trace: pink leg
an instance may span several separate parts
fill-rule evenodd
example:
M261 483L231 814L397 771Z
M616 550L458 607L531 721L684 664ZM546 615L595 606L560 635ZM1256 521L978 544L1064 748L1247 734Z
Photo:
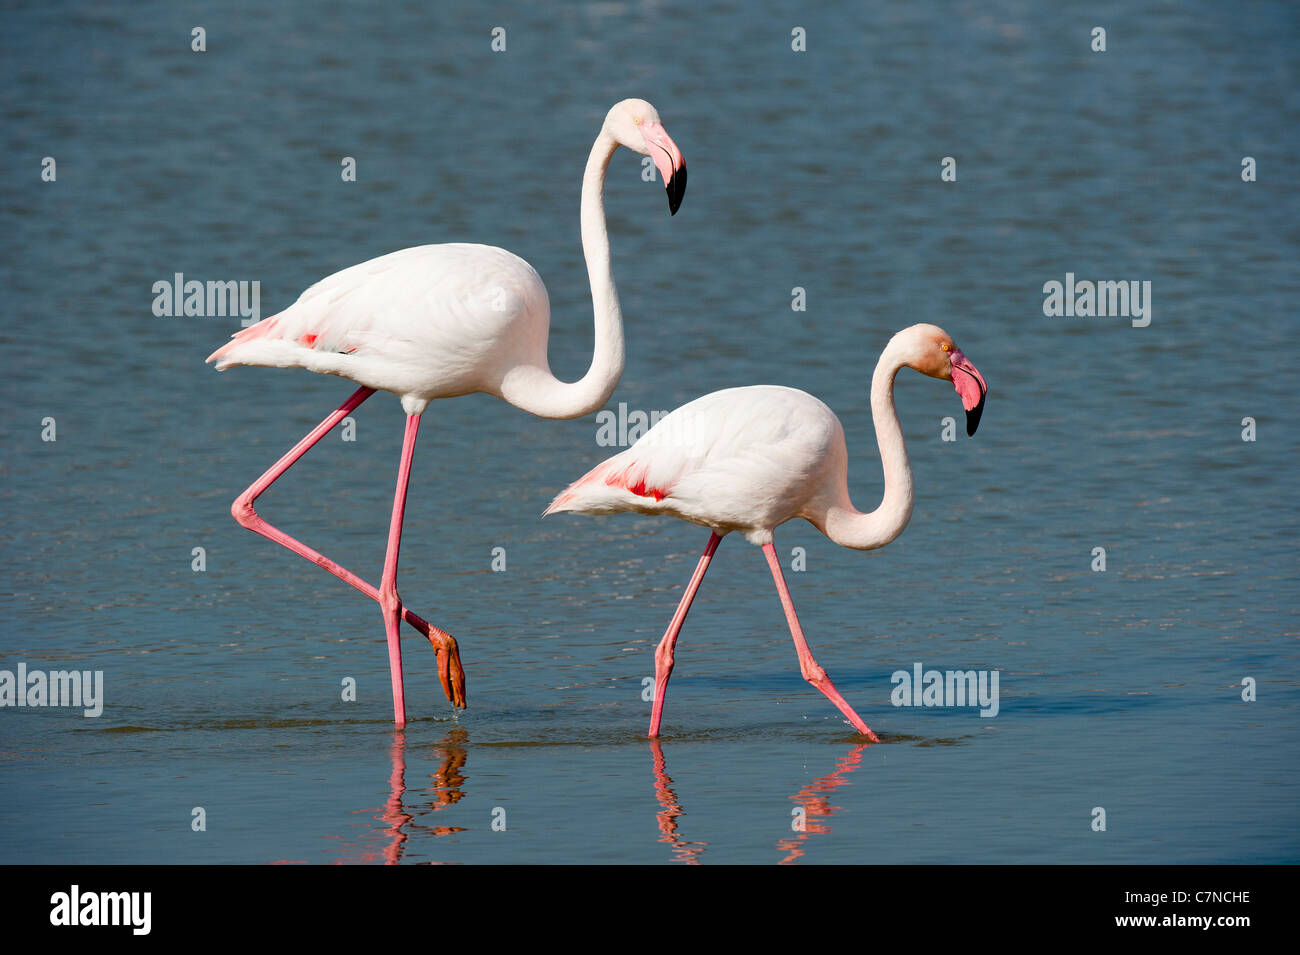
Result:
M400 639L400 615L402 604L396 588L396 579L403 518L411 465L420 420L418 415L408 415L407 420L392 513L384 568L381 580L379 601L383 610L389 650L395 723L399 728L405 725L405 711Z
M813 658L796 615L792 600L784 580L780 564L773 543L769 542L762 547L771 570L791 631L796 648L803 677L826 696L848 718L858 732L879 743L878 737L854 711L835 688L825 671Z
M655 693L650 726L648 736L655 739L659 734L666 689L674 664L674 649L677 638L693 600L721 538L716 532L712 532L709 540L669 626L657 649L655 658L656 666Z
M256 513L253 502L340 421L375 392L363 386L238 497L232 505L232 515L243 526L285 547L320 566L376 601L380 601L380 590L328 558L269 524ZM422 618L403 607L400 616L429 639L438 654L439 675L447 698L455 705L463 708L466 704L464 675L456 642L449 634L429 624Z

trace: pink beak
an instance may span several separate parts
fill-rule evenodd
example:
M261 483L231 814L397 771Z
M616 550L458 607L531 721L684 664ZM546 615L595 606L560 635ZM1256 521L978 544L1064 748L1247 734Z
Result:
M953 383L967 413L967 428L968 436L973 436L981 419L987 393L987 386L981 373L964 355L959 349L954 349L950 355L950 361Z
M687 174L684 158L676 145L669 136L661 123L643 123L640 129L651 156L665 183L669 202L670 214L675 214L679 207L686 188Z

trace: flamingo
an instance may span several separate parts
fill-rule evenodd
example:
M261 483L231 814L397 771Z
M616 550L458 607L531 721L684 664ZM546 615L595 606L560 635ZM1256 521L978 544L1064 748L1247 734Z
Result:
M847 488L847 453L841 421L822 401L800 390L777 386L751 386L721 390L696 399L665 416L628 449L602 462L558 495L544 512L667 514L711 529L709 540L657 650L654 700L648 736L659 736L667 684L673 669L675 642L721 537L735 530L764 551L787 619L804 679L819 690L873 743L879 740L838 691L812 655L799 622L774 547L774 528L794 518L802 517L837 544L863 551L883 547L902 533L910 518L914 501L912 473L893 399L894 377L903 366L952 383L966 408L968 436L975 434L988 392L984 378L940 327L919 323L895 334L882 352L872 378L870 400L886 485L880 506L868 514L854 509Z
M432 400L480 392L495 395L523 410L545 418L576 418L598 409L609 399L623 371L625 355L621 312L612 273L603 202L604 179L613 154L621 146L652 158L666 185L670 214L676 214L686 187L685 161L650 102L630 98L612 106L590 151L582 182L580 214L581 236L594 305L594 355L588 371L578 382L564 383L553 375L548 364L549 298L541 278L527 262L504 249L474 244L437 244L404 249L344 269L312 285L288 309L240 331L206 359L220 370L239 365L300 368L351 379L361 387L234 501L231 514L243 526L307 558L380 603L387 635L395 724L406 724L399 628L403 619L427 637L437 652L439 675L447 698L457 707L465 707L464 675L455 639L406 608L395 586L403 516L419 419ZM384 565L379 588L264 521L254 510L255 500L332 428L378 389L400 396L406 423Z

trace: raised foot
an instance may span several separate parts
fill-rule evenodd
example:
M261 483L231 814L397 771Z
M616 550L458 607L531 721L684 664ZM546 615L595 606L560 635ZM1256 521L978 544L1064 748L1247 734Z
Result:
M459 655L458 645L455 639L442 631L438 631L441 638L441 644L430 634L430 640L437 654L439 676L447 699L455 706L464 709L467 705L465 677Z
M457 708L466 708L467 702L464 670L461 664L457 642L451 635L431 625L426 621L406 608L402 608L402 615L405 620L430 641L437 655L439 677L448 700Z

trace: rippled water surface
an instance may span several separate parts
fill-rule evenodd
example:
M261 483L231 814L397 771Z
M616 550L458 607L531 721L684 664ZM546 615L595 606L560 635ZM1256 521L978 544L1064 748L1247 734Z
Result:
M345 5L42 4L9 14L0 41L0 109L9 162L0 193L5 370L0 379L0 668L102 670L103 715L58 708L0 708L0 860L8 862L1297 862L1297 328L1297 7L1257 4L853 4L836 13L764 4L611 3L585 6L488 3ZM868 747L802 677L762 555L738 537L724 539L679 643L661 745L647 742L642 679L708 532L670 519L538 517L553 494L605 456L594 418L545 422L483 395L435 404L425 416L411 484L400 583L407 604L460 639L471 708L455 715L441 694L430 648L413 633L405 643L409 728L394 733L379 609L328 574L231 521L230 499L352 391L348 382L304 372L204 366L232 319L154 317L152 283L173 277L259 281L264 315L328 272L407 245L456 240L498 243L529 259L549 284L552 366L577 379L591 358L591 307L577 231L577 188L588 148L609 105L630 94L652 99L689 162L690 188L675 219L630 153L615 155L605 196L628 338L628 365L610 408L668 409L715 388L766 382L805 388L837 410L849 438L851 492L864 510L880 499L880 472L866 396L871 368L892 331L921 320L945 326L985 375L992 391L976 438L942 441L942 418L962 414L950 387L905 371L896 396L916 475L916 511L904 536L876 553L842 550L799 521L777 531L791 589L816 657L884 742ZM397 400L379 394L356 412L355 442L330 436L260 502L267 519L377 581L403 424ZM1066 276L1152 282L1152 323L1044 316L1042 286ZM891 706L891 674L914 666L999 671L1000 712ZM1093 26L1108 27L1107 52L1089 50ZM341 182L340 157L357 158L357 182ZM957 159L958 181L940 182L942 157ZM190 52L193 26L206 28L207 53ZM1256 159L1257 182L1241 181L1242 157ZM57 181L40 181L44 156L56 158ZM807 52L791 51L793 27L806 28ZM507 28L506 52L489 48L496 25Z

